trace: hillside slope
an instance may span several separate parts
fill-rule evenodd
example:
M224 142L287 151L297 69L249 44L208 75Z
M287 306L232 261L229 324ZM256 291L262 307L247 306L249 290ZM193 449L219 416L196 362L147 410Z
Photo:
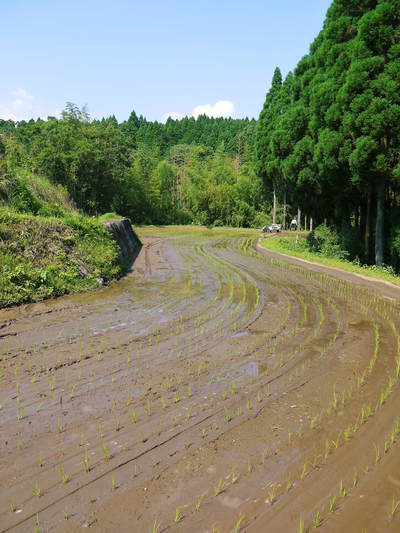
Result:
M54 185L44 178L21 170L0 179L0 307L41 300L46 298L95 288L121 276L130 260L122 253L116 241L100 219L86 217L78 213L62 188Z

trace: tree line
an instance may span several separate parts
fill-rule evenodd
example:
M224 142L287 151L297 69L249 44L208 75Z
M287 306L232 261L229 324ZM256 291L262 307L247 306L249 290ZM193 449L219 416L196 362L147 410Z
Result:
M284 206L288 202L299 207L299 219L301 212L313 218L314 223L325 223L340 231L343 245L352 255L367 263L399 265L400 245L400 221L399 198L400 172L400 0L334 0L327 13L323 28L311 46L309 52L283 80L280 70L276 69L259 118L256 137L256 171L273 192L275 211L277 199Z
M86 107L81 109L73 103L67 103L61 117L17 122L0 120L0 176L16 174L22 168L47 177L53 182L64 186L79 209L91 215L114 211L129 218L137 224L199 223L209 225L258 226L264 224L270 208L269 198L262 181L255 171L255 145L256 123L254 119L211 118L203 116L178 120L168 119L165 124L147 120L133 111L128 120L119 124L114 116L92 121Z

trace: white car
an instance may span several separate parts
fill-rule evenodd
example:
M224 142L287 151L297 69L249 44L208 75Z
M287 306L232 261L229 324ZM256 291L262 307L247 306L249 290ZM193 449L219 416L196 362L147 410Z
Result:
M271 233L275 231L276 232L280 232L281 230L281 225L277 224L273 224L269 226L264 226L261 231L262 231L262 233L270 232Z

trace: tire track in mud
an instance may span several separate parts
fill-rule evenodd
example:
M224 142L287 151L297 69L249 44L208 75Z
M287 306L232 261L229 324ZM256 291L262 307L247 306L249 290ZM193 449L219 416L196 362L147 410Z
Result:
M165 531L231 531L241 515L243 531L296 531L301 519L306 527L334 531L377 531L399 525L397 513L389 520L391 502L400 499L400 483L378 475L396 465L398 381L400 371L398 291L385 287L383 298L373 283L362 280L254 250L254 234L246 232L146 229L148 236L131 275L103 291L0 312L1 337L0 444L0 531L24 531L32 527L38 512L41 530L76 531L87 526L99 531L148 531L157 519ZM367 503L372 496L381 509L372 522ZM87 452L91 472L85 473L82 462ZM175 508L180 508L184 519L174 522ZM214 490L221 478L223 491L217 497ZM40 498L32 493L36 482L41 491ZM380 495L373 493L376 482L382 487ZM333 513L328 509L334 497Z

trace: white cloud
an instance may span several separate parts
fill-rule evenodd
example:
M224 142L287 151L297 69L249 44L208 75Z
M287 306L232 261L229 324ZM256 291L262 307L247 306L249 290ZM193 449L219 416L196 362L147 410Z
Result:
M234 116L235 112L235 107L232 101L226 100L219 100L213 105L207 104L203 105L199 105L194 108L192 112L192 116L197 119L201 115L206 115L209 117L225 117L223 118Z
M10 93L10 102L6 105L0 105L0 118L5 120L10 119L15 121L28 120L40 115L39 107L34 96L24 89L22 88L18 88Z
M181 113L177 112L168 112L163 115L163 122L166 122L168 118L170 118L174 120L179 120L183 118L183 116Z

